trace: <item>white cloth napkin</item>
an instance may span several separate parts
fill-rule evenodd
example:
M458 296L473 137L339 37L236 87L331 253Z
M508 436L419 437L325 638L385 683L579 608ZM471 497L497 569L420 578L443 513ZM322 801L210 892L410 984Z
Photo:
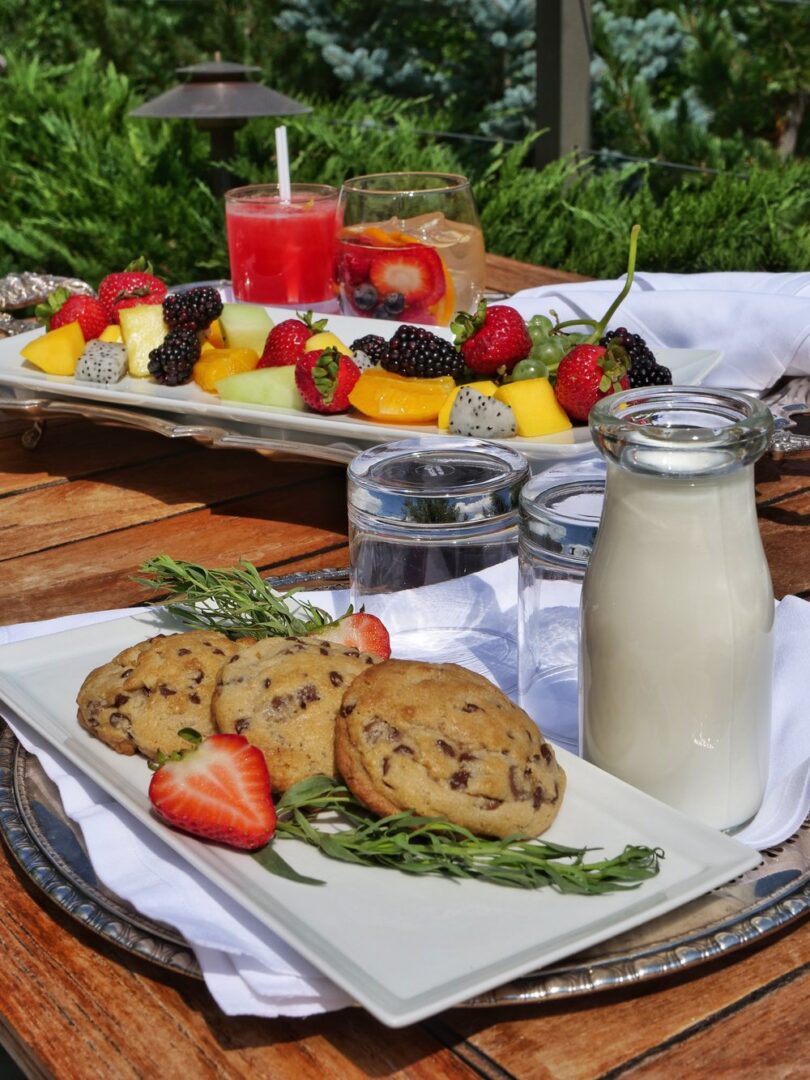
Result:
M67 815L80 824L95 871L108 888L128 900L145 915L178 927L195 951L207 985L221 1009L228 1015L303 1016L338 1009L350 1003L348 996L248 914L234 907L227 897L179 859L160 839L136 822L107 795L52 749L0 702L0 712L57 786ZM462 580L417 590L420 596L380 597L374 605L389 623L395 656L461 662L489 676L510 693L515 689L517 563L515 559ZM810 811L810 726L805 722L810 683L806 660L810 644L810 603L791 596L777 604L774 708L770 774L762 809L738 839L760 849L776 844L795 832ZM16 641L129 614L118 610L0 628L0 643ZM333 614L346 610L345 591L311 593L307 597Z
M810 273L754 273L730 272L694 274L635 273L632 289L612 319L608 328L623 326L641 335L655 352L655 347L718 349L724 357L704 381L707 386L763 391L774 385L781 376L810 376ZM517 292L508 302L526 318L554 310L562 321L582 316L600 319L622 287L624 278L538 287Z

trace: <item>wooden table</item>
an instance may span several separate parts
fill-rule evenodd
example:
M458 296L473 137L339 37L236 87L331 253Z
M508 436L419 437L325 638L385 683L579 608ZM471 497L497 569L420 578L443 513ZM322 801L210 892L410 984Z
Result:
M748 950L657 983L541 1006L452 1011L404 1030L388 1030L359 1008L305 1020L228 1019L219 1012L201 983L146 964L100 939L59 911L2 853L0 860L0 932L5 985L0 1000L0 1041L28 1075L82 1078L305 1078L406 1077L412 1080L495 1078L662 1076L786 1077L807 1075L810 1062L803 1043L810 996L810 923L804 921ZM340 467L265 458L242 451L211 451L186 441L66 419L52 422L35 450L24 450L20 437L26 425L14 419L0 426L0 624L134 604L144 597L130 576L141 562L160 551L216 566L245 557L269 573L345 565L347 561L344 472ZM760 523L778 597L791 592L810 598L810 454L763 463L757 476ZM506 265L503 281L493 260L490 285L501 288L555 280L554 271Z

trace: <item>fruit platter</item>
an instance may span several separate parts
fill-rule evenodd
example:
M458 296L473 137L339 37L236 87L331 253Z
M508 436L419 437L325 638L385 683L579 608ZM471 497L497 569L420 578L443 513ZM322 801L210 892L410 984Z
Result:
M551 312L526 319L506 302L488 306L483 300L475 313L459 312L448 329L361 317L330 315L223 301L221 291L210 284L172 288L141 266L105 277L95 296L77 296L58 289L38 311L42 327L0 342L0 386L8 387L22 406L26 391L36 391L50 403L72 399L104 408L106 422L114 421L114 409L127 409L129 423L140 414L173 413L188 424L207 424L255 440L345 461L367 446L412 435L454 434L510 443L534 461L586 453L591 447L586 415L597 399L618 390L657 383L699 384L721 357L712 350L657 349L655 355L637 334L607 327L631 285L635 246L633 237L626 284L601 318L561 324Z

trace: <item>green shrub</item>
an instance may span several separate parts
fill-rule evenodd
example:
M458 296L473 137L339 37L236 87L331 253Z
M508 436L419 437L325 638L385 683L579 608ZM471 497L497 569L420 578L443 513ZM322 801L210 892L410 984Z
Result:
M472 177L489 251L598 277L614 277L624 270L628 232L633 221L643 225L639 264L645 270L804 270L810 263L810 164L801 162L716 176L691 175L674 189L651 187L647 165L612 169L564 158L539 172L526 165L531 139L507 152L499 145L472 160L425 130L437 122L422 105L381 98L317 103L313 114L288 119L293 174L296 179L337 184L351 174L400 169L463 171ZM175 283L228 275L223 209L204 181L210 167L208 138L187 122L134 121L127 114L140 102L128 79L90 52L74 63L58 67L10 56L8 73L0 82L0 190L4 199L0 222L0 275L25 269L77 275L93 283L144 252L167 279ZM233 169L243 182L274 180L274 120L256 120L239 132Z

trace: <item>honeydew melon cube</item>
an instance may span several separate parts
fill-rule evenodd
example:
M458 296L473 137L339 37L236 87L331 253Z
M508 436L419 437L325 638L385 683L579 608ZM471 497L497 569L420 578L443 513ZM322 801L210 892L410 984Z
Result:
M69 376L74 375L79 359L85 347L85 340L79 324L74 321L56 329L49 331L33 340L21 350L21 355L28 361L48 374L63 375Z
M496 399L510 405L515 415L518 437L533 437L558 433L572 428L571 421L558 402L548 378L535 378L506 383L499 387L494 395Z
M162 305L139 305L119 310L119 315L122 338L127 350L128 373L134 377L145 378L149 376L148 365L150 352L162 344L168 331L163 319Z
M306 407L295 383L295 365L287 365L282 367L258 369L229 376L216 382L216 388L223 400L242 403L305 411Z
M223 309L219 319L219 329L225 346L229 348L252 348L261 356L268 335L274 324L266 310L260 305L241 303L228 303L223 305Z

